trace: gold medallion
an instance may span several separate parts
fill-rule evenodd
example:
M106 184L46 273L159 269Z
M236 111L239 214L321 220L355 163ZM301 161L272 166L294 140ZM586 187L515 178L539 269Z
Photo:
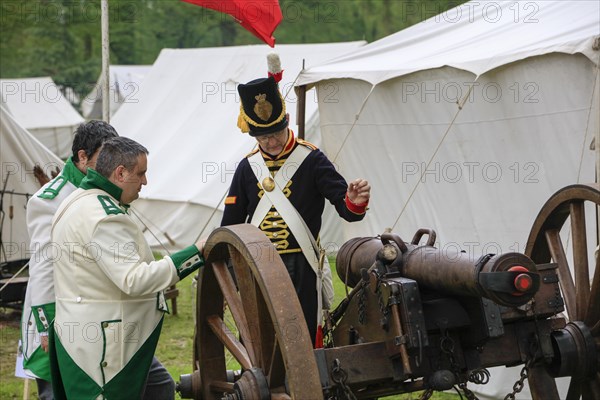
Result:
M270 177L266 177L268 178L263 179L262 184L263 189L269 192L273 191L274 187L275 189L275 184L273 179Z
M254 106L254 111L256 115L264 121L268 121L272 114L273 109L273 105L266 99L266 94L259 94L254 98L258 101Z

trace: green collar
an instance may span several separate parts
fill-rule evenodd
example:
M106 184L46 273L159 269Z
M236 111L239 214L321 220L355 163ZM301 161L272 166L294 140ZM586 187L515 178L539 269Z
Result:
M66 162L62 174L63 176L76 187L79 187L82 181L85 176L85 174L78 169L73 162L72 157L70 157Z
M85 190L97 188L103 190L116 199L120 201L122 189L117 186L106 178L93 169L88 168L87 172L87 176L82 180L80 187Z

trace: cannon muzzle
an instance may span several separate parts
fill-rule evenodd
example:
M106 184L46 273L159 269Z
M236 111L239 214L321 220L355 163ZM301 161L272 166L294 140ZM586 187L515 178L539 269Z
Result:
M535 263L524 254L513 252L496 255L488 254L475 259L470 255L455 248L441 250L433 247L431 238L436 236L430 235L430 239L426 245L417 245L421 235L416 235L411 243L403 242L398 235L386 233L377 238L355 238L345 243L338 253L336 268L339 278L353 288L362 278L362 270L377 269L377 273L391 276L396 275L415 280L420 287L436 290L442 293L466 296L484 297L504 306L515 307L527 303L535 294L539 288L540 280Z

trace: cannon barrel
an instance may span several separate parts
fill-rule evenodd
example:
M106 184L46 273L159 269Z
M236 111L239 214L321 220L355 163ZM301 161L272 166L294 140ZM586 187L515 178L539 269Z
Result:
M502 305L514 307L527 303L535 294L539 286L539 277L535 263L524 254L512 252L496 255L490 254L484 255L478 259L455 248L440 250L428 244L420 246L413 243L405 243L396 235L384 234L379 238L355 238L345 243L337 254L336 269L341 280L350 286L355 286L362 278L362 270L384 266L384 273L395 274L414 280L421 286L449 294L484 297Z

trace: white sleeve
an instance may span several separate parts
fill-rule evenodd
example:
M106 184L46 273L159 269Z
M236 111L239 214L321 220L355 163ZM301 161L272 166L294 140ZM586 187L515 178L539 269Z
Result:
M110 280L125 293L131 296L140 296L164 290L179 280L175 266L169 256L157 261L153 260L152 254L136 223L126 214L110 215L98 223L92 237L92 245L96 247L97 253L97 263Z
M55 298L53 274L53 261L56 249L51 243L51 224L53 216L60 203L60 199L42 199L35 196L28 201L26 216L28 232L30 239L30 251L28 290L30 293L31 302L32 306L37 306L55 302Z

